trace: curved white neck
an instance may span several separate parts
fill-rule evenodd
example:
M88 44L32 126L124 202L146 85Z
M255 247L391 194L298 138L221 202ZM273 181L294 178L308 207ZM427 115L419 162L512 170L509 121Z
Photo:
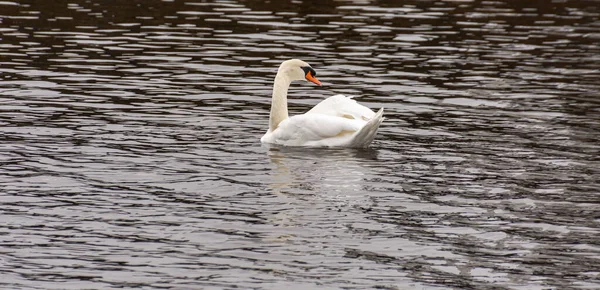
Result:
M272 102L270 114L269 127L269 131L273 131L279 126L280 122L288 118L287 94L291 81L285 74L278 73L275 78L272 97Z

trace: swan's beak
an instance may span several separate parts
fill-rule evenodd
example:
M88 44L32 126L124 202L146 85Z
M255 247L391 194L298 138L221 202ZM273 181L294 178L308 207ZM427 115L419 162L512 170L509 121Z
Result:
M315 77L312 75L310 71L308 73L307 71L306 77L305 75L306 80L316 84L316 85L320 86L322 85L320 81Z

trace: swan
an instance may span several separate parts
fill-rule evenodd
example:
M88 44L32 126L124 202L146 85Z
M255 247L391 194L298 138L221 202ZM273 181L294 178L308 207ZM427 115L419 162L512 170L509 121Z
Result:
M299 80L305 80L321 86L321 82L316 77L316 71L307 63L298 59L292 59L283 62L280 66L274 81L268 131L261 139L261 143L266 143L287 146L330 147L364 148L372 142L383 119L383 107L376 113L352 99L343 95L335 95L324 100L304 114L288 117L287 95L288 89L292 81Z

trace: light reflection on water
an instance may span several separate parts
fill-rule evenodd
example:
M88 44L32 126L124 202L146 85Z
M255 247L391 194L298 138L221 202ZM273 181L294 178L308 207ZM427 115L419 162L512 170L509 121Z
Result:
M79 289L120 287L229 289L234 288L360 289L501 288L529 289L600 288L599 202L600 146L599 64L600 12L595 2L425 1L348 1L302 2L224 1L204 2L132 1L118 4L92 3L0 1L0 153L0 238L0 285L5 288ZM290 91L290 114L303 113L324 97L343 92L373 108L386 107L386 119L371 150L302 149L260 145L259 140L267 126L272 82L278 63L290 57L305 59L318 71L323 87L294 84Z

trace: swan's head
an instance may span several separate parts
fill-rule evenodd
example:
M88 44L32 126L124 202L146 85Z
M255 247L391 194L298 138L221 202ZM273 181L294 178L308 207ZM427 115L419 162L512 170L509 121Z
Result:
M298 80L304 80L309 81L318 85L321 86L321 82L316 78L316 73L312 67L307 63L301 60L297 59L292 59L283 62L279 68L278 74L283 74L287 76L291 81Z

